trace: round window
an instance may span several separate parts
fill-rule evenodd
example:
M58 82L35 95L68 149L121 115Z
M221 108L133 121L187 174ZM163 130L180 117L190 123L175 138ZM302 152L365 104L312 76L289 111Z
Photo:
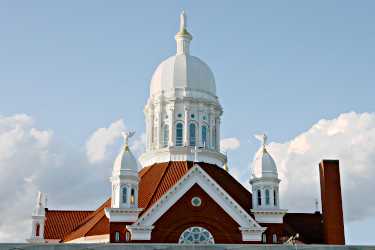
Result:
M202 202L200 198L198 197L193 197L191 201L191 204L195 207L199 207L200 206Z
M178 118L181 118L182 116L182 114L180 112L178 115Z
M194 119L195 118L195 114L191 114L191 118Z

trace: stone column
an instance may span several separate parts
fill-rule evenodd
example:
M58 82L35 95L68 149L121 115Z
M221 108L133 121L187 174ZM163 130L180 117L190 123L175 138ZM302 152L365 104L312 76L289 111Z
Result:
M162 116L161 107L159 107L158 114L157 131L157 142L156 146L157 144L157 149L159 149L163 146L161 146L162 140Z
M184 146L188 146L189 144L189 113L190 115L189 109L190 111L189 107L185 107L184 110L184 123L183 144Z
M175 132L174 124L175 110L173 106L170 106L168 110L168 114L169 132L169 143L168 143L170 147L174 146L174 136Z

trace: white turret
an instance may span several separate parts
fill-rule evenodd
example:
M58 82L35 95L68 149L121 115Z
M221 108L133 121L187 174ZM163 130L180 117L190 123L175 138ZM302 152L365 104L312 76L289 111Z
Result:
M136 132L129 132L127 133L122 133L124 140L124 144L114 163L113 168L112 177L110 178L112 186L111 207L105 210L106 214L110 221L121 222L134 222L138 217L139 212L142 210L138 208L138 185L139 181L138 172L138 164L136 159L129 148L128 141Z
M250 183L252 186L252 211L254 214L257 221L261 223L283 223L283 217L287 211L279 208L279 184L281 180L278 178L278 174L276 164L273 158L268 152L266 148L267 138L266 134L254 136L262 142L261 149L256 153L252 168L252 173L250 179Z
M36 205L32 214L32 230L31 237L27 241L31 243L41 243L45 242L44 237L45 216L45 211L47 204L47 200L46 196L42 193L38 192L37 198Z

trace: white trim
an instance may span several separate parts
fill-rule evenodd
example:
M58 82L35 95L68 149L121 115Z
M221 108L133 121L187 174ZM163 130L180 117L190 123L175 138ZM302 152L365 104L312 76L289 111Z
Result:
M256 221L258 221L260 223L275 223L279 224L283 223L283 218L284 216L287 212L287 210L283 209L253 209L250 211L254 214Z
M105 208L105 214L107 218L108 218L110 222L135 222L138 218L139 213L144 210L141 208Z
M251 230L261 236L266 228L260 226L240 205L203 170L200 166L196 164L171 188L132 225L137 226L150 227L195 184L198 184L228 215L240 225L240 231L246 230L247 231ZM243 240L245 241L249 238L243 236Z
M101 243L109 243L109 234L102 234L104 235L99 235L89 236L81 237L64 243L66 243Z
M172 161L194 161L194 154L191 150L195 147L185 146L175 146L173 147L168 147L157 150L150 151L143 154L139 159L140 162L143 167L150 166L156 163L160 163ZM198 161L216 165L219 166L223 166L226 161L226 155L222 154L216 150L207 148L199 148Z
M131 240L150 240L151 238L151 233L154 226L143 226L131 225L127 225L126 227L131 234Z

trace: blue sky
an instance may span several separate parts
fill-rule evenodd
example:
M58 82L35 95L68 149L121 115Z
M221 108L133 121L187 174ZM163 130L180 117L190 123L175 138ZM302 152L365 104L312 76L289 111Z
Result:
M231 164L247 169L259 144L251 136L258 132L267 132L271 141L284 142L307 130L321 118L332 119L345 112L374 112L375 47L374 14L375 1L333 1L116 1L1 1L0 9L0 115L9 116L18 113L26 113L36 120L40 128L52 129L59 138L69 144L80 147L97 128L106 126L116 120L123 118L127 126L144 132L143 108L147 99L150 79L155 68L163 59L175 53L174 35L178 28L178 16L183 8L188 14L188 28L193 37L191 52L209 64L215 75L219 98L224 109L221 138L234 137L241 139L241 148L230 153ZM373 228L375 218L359 221L347 225L347 237L351 243L375 243L366 229Z

